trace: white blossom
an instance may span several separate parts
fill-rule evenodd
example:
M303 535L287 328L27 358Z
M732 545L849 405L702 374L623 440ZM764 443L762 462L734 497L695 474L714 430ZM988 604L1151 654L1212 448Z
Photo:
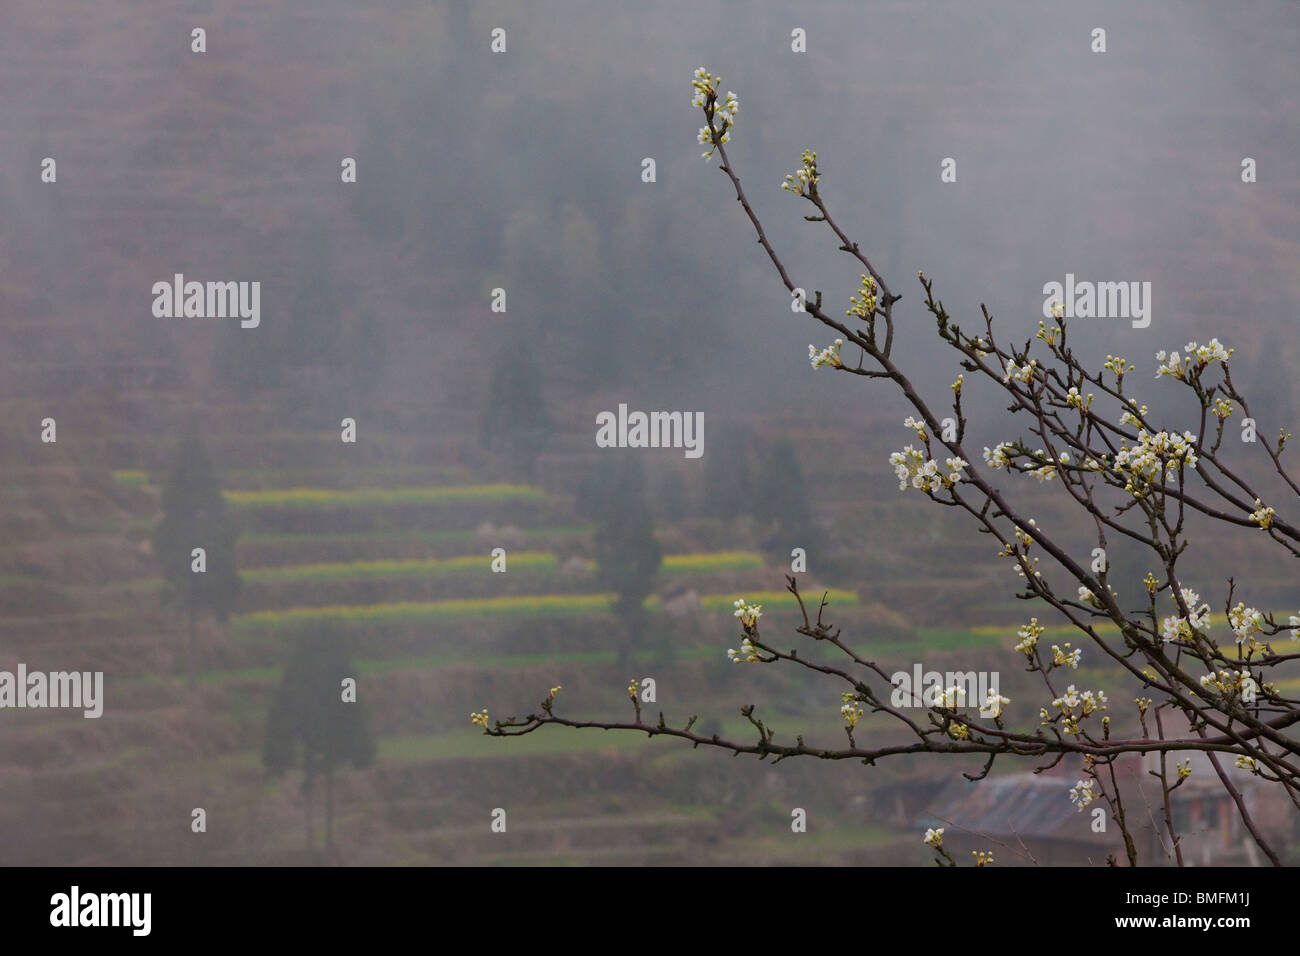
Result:
M968 463L960 458L946 458L942 469L936 460L929 458L919 449L909 445L889 456L889 464L894 467L900 490L905 490L910 486L920 491L932 493L951 487L963 480Z
M1014 650L1025 653L1027 657L1032 658L1039 638L1046 629L1038 623L1036 616L1027 624L1020 627L1017 632L1017 636L1022 640L1015 646Z
M808 347L811 367L815 370L823 366L839 368L843 367L840 352L844 341L837 338L831 346L819 351L811 343Z
M1026 384L1032 381L1037 365L1036 360L1032 360L1025 366L1019 366L1014 359L1008 359L1004 372L1004 383L1008 383L1014 380L1021 383Z
M980 710L981 715L994 718L995 719L1000 718L1006 705L1010 703L1010 698L1001 695L995 690L990 689Z
M1211 617L1208 603L1197 606L1200 599L1198 592L1188 588L1179 588L1184 602L1189 611L1189 617L1173 616L1166 617L1162 622L1162 637L1164 641L1180 640L1190 640L1193 636L1193 629L1205 630L1209 628Z
M1094 781L1079 780L1069 792L1071 802L1077 804L1077 809L1081 811L1097 799L1097 795L1094 790Z
M1261 500L1257 498L1254 500L1255 510L1251 515L1251 519L1257 523L1261 529L1267 529L1271 527L1274 521L1275 513L1274 508L1264 506Z
M1179 435L1162 430L1153 436L1145 428L1138 432L1138 445L1132 447L1124 446L1114 457L1114 466L1121 476L1126 478L1126 490L1136 497L1142 497L1151 484L1161 480L1172 481L1177 478L1180 466L1195 470L1198 460L1194 450L1195 436L1188 432Z
M1056 645L1052 645L1053 661L1057 666L1067 666L1073 669L1077 669L1081 658L1082 650L1078 648L1069 651L1071 644L1067 642L1064 647L1068 650L1063 650Z
M1156 353L1156 359L1161 363L1156 374L1157 379L1163 376L1168 376L1183 380L1191 369L1193 362L1199 367L1203 367L1213 362L1227 362L1234 350L1225 348L1216 336L1205 345L1199 345L1194 341L1186 343L1183 357L1177 350L1167 354L1163 349Z
M734 663L754 663L761 662L761 658L758 650L752 643L747 636L742 642L740 650L732 649L728 649L728 658Z
M1053 700L1052 705L1065 712L1069 712L1080 705L1080 697L1073 684L1068 686L1066 693Z
M1013 457L1006 453L1013 448L1012 443L1002 442L992 449L986 446L983 451L983 456L986 463L991 469L1008 468Z
M1200 678L1200 684L1204 688L1216 691L1226 697L1234 697L1240 695L1247 698L1253 697L1258 687L1254 677L1245 669L1234 672L1229 670L1223 669Z
M1264 615L1255 608L1245 606L1242 602L1238 602L1228 613L1229 623L1234 633L1236 643L1241 644L1248 642L1251 647L1255 646L1253 635L1261 633L1265 624Z
M703 109L714 127L702 127L697 136L698 143L716 146L719 142L725 145L730 139L730 130L734 127L739 107L735 93L728 91L721 106L715 105L718 98L717 88L721 85L722 77L713 75L701 67L694 72L692 82L693 90L692 107ZM715 150L711 149L701 155L706 159L710 158Z
M955 685L942 691L938 703L941 706L946 709L954 709L960 706L965 696L965 689L959 686Z
M1080 692L1076 690L1075 685L1070 684L1064 694L1052 701L1052 706L1057 708L1063 717L1070 718L1086 717L1097 711L1105 710L1108 699L1102 691L1093 692L1087 691Z
M735 617L740 619L743 627L747 630L751 629L755 626L757 621L762 615L762 605L748 605L741 597L733 603Z
M1066 404L1081 411L1087 409L1093 402L1094 398L1094 394L1090 392L1085 398L1079 391L1077 387L1072 386L1068 391L1065 397Z

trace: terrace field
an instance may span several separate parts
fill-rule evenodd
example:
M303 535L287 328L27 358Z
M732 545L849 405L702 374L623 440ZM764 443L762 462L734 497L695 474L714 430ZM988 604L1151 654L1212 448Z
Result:
M460 469L454 485L276 488L256 479L225 494L240 524L241 604L226 625L202 624L199 674L191 691L182 673L183 624L146 552L159 490L144 469L102 476L113 505L96 509L93 535L78 518L62 533L50 527L41 547L8 548L0 595L7 595L0 631L9 654L34 668L68 662L106 670L109 706L97 722L58 712L11 713L0 730L0 753L14 769L0 785L0 822L21 835L7 850L11 861L279 863L306 861L301 797L292 781L266 778L260 750L267 707L281 679L290 639L329 622L352 636L356 677L375 721L379 752L374 768L340 774L335 853L345 862L744 862L762 854L789 862L909 862L913 848L900 835L938 766L883 767L868 776L824 766L787 770L732 761L725 779L713 772L720 756L627 735L551 731L509 741L484 738L465 719L471 709L526 710L559 683L563 713L589 719L620 716L626 708L610 595L599 590L586 526L564 498L537 486L466 482ZM737 642L730 605L737 596L764 605L767 632L795 626L798 611L771 559L744 545L751 532L739 523L725 537L741 547L668 552L659 576L662 592L646 599L652 633L631 658L637 675L655 677L661 707L671 722L696 714L708 732L744 739L750 728L737 709L753 701L781 733L835 741L838 689L801 673L730 666L724 651ZM810 600L827 598L830 615L869 657L890 670L1001 668L1003 693L1032 692L1012 652L1014 625L910 623L879 602L883 594L896 606L910 585L885 575L858 590L824 585L811 573L801 583ZM95 552L133 556L106 564L90 581L55 583L31 562ZM786 838L787 805L802 805L841 836L792 845ZM199 804L214 822L207 840L178 856L173 830ZM674 543L718 540L717 528L686 522L661 528ZM534 508L485 529L467 505ZM1122 678L1114 667L1091 667L1074 675L1082 685L1111 685ZM509 838L492 840L484 808L509 808ZM493 533L511 539L506 573L490 571ZM286 516L314 514L319 530L279 531ZM17 809L38 796L47 809L38 828ZM868 715L859 731L887 736L896 730ZM834 649L804 646L808 659L835 661ZM669 614L663 594L694 596ZM1043 640L1070 639L1067 628L1052 626ZM988 615L1011 621L1015 602ZM93 805L95 827L79 822Z
M910 440L905 402L884 383L808 369L806 316L796 315L716 167L701 162L687 105L689 26L645 4L612 21L600 4L512 10L510 58L482 55L494 11L448 0L370 4L161 3L150 18L122 4L6 0L0 39L4 142L13 158L0 172L0 669L104 671L104 716L17 708L0 712L0 864L929 864L919 836L932 797L981 761L762 762L634 734L549 728L515 740L488 739L469 723L470 712L526 715L558 684L557 712L588 719L630 717L629 679L653 677L658 697L645 714L722 737L752 738L746 704L784 739L842 744L841 683L796 667L733 666L736 598L764 605L763 635L811 662L843 661L837 649L796 634L803 621L784 583L795 547L806 552L799 588L860 655L886 671L992 671L1028 726L1049 698L1014 649L1017 627L1037 615L1047 644L1076 638L1016 595L1020 582L964 514L898 491L887 456ZM961 5L920 15L913 1L819 4L813 54L786 62L784 13L716 11L719 51L755 119L737 137L752 198L798 279L841 308L859 274L776 187L805 138L816 137L848 228L903 293L897 350L920 392L947 403L958 366L938 351L912 277L923 267L964 324L987 302L1009 342L1033 336L1046 276L1151 277L1160 304L1150 330L1097 322L1071 331L1081 357L1121 352L1138 363L1132 393L1175 423L1193 420L1153 385L1154 352L1223 334L1264 433L1295 425L1300 398L1292 303L1300 292L1300 186L1284 107L1295 70L1254 54L1294 27L1286 6L1238 15L1199 9L1176 29L1160 5L1128 5L1114 28L1129 52L1094 58L1023 40L1070 34L1043 5L1011 5L1003 18ZM375 765L337 775L334 852L309 855L300 773L272 778L261 763L271 705L299 644L341 633L378 741ZM202 435L233 525L240 592L228 620L198 617L192 686L187 673L188 619L166 588L153 541L177 444ZM586 485L619 455L643 464L650 521L663 553L638 645L629 648L597 562L599 521ZM1294 566L1265 555L1253 528L1209 538L1180 558L1180 572L1219 605L1230 573L1243 599L1284 619L1297 612ZM160 275L263 278L267 320L254 332L199 319L153 320L145 292ZM702 410L709 450L697 461L675 448L597 449L594 416L620 406ZM1057 484L1026 479L1015 484L1016 503L1085 558L1097 535ZM1133 731L1136 682L1098 652L1065 679L1110 693L1115 734ZM1022 429L968 376L971 457ZM908 37L948 56L858 61L861 36ZM759 506L799 484L808 510L796 539ZM1145 559L1123 554L1115 584L1122 600L1141 607ZM1273 463L1230 443L1242 477L1269 488ZM205 12L213 55L185 52L192 7ZM897 726L868 713L857 737L900 741ZM765 473L768 453L788 442L801 471ZM933 159L960 152L962 186L936 179ZM1260 182L1239 182L1242 151L1259 155ZM39 182L35 163L57 151L59 183ZM360 157L360 181L338 182L338 160ZM791 834L791 808L808 810L809 832ZM659 179L639 179L642 156L658 156ZM505 835L488 828L495 807L510 814ZM189 831L193 808L207 810L208 832ZM58 420L57 442L39 440L45 418ZM516 396L508 415L491 416L502 392ZM833 16L870 30L828 30ZM509 312L488 305L508 285Z
M510 742L483 738L465 719L472 708L533 707L548 687L563 684L562 706L574 716L619 716L628 674L618 670L610 594L599 591L590 533L566 499L538 486L466 481L465 469L448 469L448 484L348 487L347 477L324 472L319 486L278 488L246 470L225 496L240 526L241 604L227 624L202 623L199 673L192 691L182 673L183 620L170 605L147 546L158 503L158 469L121 469L92 479L108 500L32 545L7 549L0 595L9 595L0 631L9 653L33 668L58 660L106 670L109 707L98 722L53 712L13 714L0 731L0 752L22 770L0 785L12 829L20 828L16 809L37 795L55 810L9 849L12 861L51 860L86 836L79 808L105 803L90 859L152 863L177 860L167 819L188 804L205 806L214 824L207 841L181 862L293 862L305 859L300 796L293 781L269 781L259 762L263 725L292 637L329 621L352 635L356 675L376 725L380 750L373 769L340 775L337 851L348 862L596 861L620 857L653 862L750 859L756 846L791 861L905 853L897 837L856 824L863 807L862 785L826 767L793 778L762 766L742 768L725 790L765 794L719 820L715 755L609 734L543 733ZM795 674L751 674L726 662L725 649L737 643L731 612L736 597L763 604L772 627L793 626L798 612L782 584L783 570L752 547L752 530L683 523L662 526L663 538L699 545L666 553L659 577L661 591L646 600L652 634L631 658L639 674L656 678L661 706L672 720L696 714L713 733L743 735L748 725L737 709L750 698L772 701L771 720L793 732L836 738L836 690ZM996 632L942 634L909 628L852 588L825 586L808 574L803 586L849 630L876 631L877 651L910 665L922 641L957 651L998 646ZM779 849L788 813L779 808L795 795L854 834L853 840ZM477 825L486 804L512 807L511 838L493 842ZM94 567L96 572L56 582L33 562ZM510 540L505 574L490 571L493 528ZM48 492L36 473L19 483L39 503ZM690 592L691 601L669 614L663 596ZM306 516L312 521L295 531L284 526Z

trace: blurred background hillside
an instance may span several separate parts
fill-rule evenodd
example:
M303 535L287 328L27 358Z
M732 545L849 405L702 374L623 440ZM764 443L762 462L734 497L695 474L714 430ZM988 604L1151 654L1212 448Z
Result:
M699 157L689 75L699 64L722 74L742 105L730 152L755 208L798 283L846 303L859 271L776 185L815 147L833 211L903 298L897 360L939 401L960 369L937 347L912 278L923 268L954 317L973 323L986 303L1006 341L1025 341L1038 329L1046 281L1151 281L1151 327L1106 318L1074 322L1074 348L1092 362L1123 353L1147 401L1179 429L1194 425L1177 389L1154 382L1154 352L1217 336L1237 350L1232 367L1263 433L1300 421L1295 301L1300 294L1300 186L1295 59L1300 13L1295 3L871 3L383 3L5 1L0 30L0 668L104 670L107 702L98 721L71 711L0 710L0 864L926 863L917 831L932 795L978 765L920 759L873 767L789 761L774 767L636 737L549 729L515 741L488 739L469 724L470 710L526 714L557 684L566 715L626 717L628 678L652 676L668 720L745 736L739 706L754 701L782 736L841 743L838 687L783 668L732 668L735 597L765 603L764 634L800 640L782 584L792 547L807 550L806 594L832 589L830 616L854 645L890 670L994 670L1032 716L1038 692L1016 664L1014 628L1033 612L1014 598L1015 577L961 516L898 492L887 456L910 440L902 398L874 382L808 369L807 345L830 337L790 306L722 174ZM334 776L332 849L317 808L308 852L300 769L275 776L278 699L327 639L358 684L370 754ZM185 604L171 599L157 553L165 491L189 438L198 438L219 488L241 584L220 615L197 614L191 684ZM631 641L600 564L602 516L615 481L631 481L663 558ZM1246 532L1213 539L1181 565L1219 612L1229 573L1250 605L1295 614L1295 576ZM244 331L235 319L153 318L151 286L180 272L197 281L261 281L261 327ZM704 412L704 452L597 449L595 416L618 408ZM1056 486L1017 481L1029 513L1082 549L1093 546ZM974 449L1019 434L987 392L969 389ZM1146 564L1119 552L1120 596L1135 595ZM1077 682L1132 697L1115 672L1082 668ZM1272 488L1259 457L1239 451L1241 469ZM1109 53L1087 52L1092 27L1107 28ZM790 808L808 809L809 833L790 834ZM957 158L958 183L939 183L942 158ZM357 183L340 183L341 158L356 157ZM808 54L789 52L794 27L808 31ZM507 834L488 831L495 807L509 811ZM488 52L492 28L507 30L507 53ZM506 548L508 573L489 571L491 549ZM1240 183L1245 156L1258 161L1259 183ZM42 158L57 159L58 183L40 182ZM192 808L207 810L207 833L190 833ZM207 30L207 53L189 51L193 27ZM495 287L507 289L508 312L489 309ZM57 421L57 443L39 441L44 418ZM657 182L641 182L642 158L656 159ZM342 419L356 420L357 442L340 441ZM895 732L867 719L857 737Z

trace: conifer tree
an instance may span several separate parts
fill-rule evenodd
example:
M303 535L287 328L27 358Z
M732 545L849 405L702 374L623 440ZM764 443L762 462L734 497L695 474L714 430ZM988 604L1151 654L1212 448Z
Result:
M170 595L184 607L188 617L187 670L190 682L194 681L197 619L202 614L210 614L223 623L234 607L240 584L235 565L236 525L226 508L212 462L200 438L191 433L179 445L162 491L162 517L154 532L153 547Z
M301 769L309 852L315 852L313 811L316 782L323 779L325 794L325 846L328 853L333 847L334 773L346 764L361 770L373 764L377 749L367 710L352 686L351 694L345 686L346 679L356 680L356 669L351 663L346 635L333 626L303 635L297 640L268 715L263 754L263 765L275 777L295 768Z

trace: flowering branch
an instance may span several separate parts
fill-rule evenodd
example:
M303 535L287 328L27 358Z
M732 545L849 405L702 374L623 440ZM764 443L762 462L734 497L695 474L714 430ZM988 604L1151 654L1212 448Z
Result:
M914 716L894 704L889 670L855 652L825 620L826 598L811 616L792 576L786 580L803 620L796 633L838 649L845 664L821 663L766 643L760 632L761 607L736 601L743 642L727 653L734 663L797 665L844 682L840 708L847 748L781 742L748 704L741 711L758 733L751 743L692 733L695 716L680 727L644 722L634 686L628 690L636 713L632 722L574 721L553 714L554 691L539 713L489 724L486 712L473 717L492 736L520 736L547 725L639 731L760 757L876 760L912 753L981 754L986 760L976 779L986 777L998 756L1034 759L1042 771L1071 755L1081 758L1084 775L1068 793L1081 811L1100 799L1121 831L1129 865L1139 862L1114 761L1122 755L1156 754L1169 851L1181 866L1183 845L1174 825L1171 796L1193 772L1187 760L1169 771L1167 758L1190 752L1204 753L1255 842L1275 866L1281 864L1216 755L1231 754L1239 767L1281 788L1300 809L1300 742L1287 730L1300 720L1300 702L1266 679L1300 654L1275 650L1271 638L1300 636L1300 614L1283 623L1235 598L1236 583L1230 579L1223 612L1234 639L1227 644L1213 634L1214 614L1177 571L1186 549L1189 511L1228 526L1252 529L1285 553L1300 558L1300 531L1222 456L1225 424L1238 406L1249 416L1249 406L1231 380L1229 350L1216 340L1157 355L1157 374L1186 388L1197 409L1195 430L1161 427L1131 390L1132 363L1112 355L1098 372L1084 368L1068 345L1068 325L1059 303L1024 348L999 345L987 307L974 334L952 320L925 274L918 273L924 307L963 372L951 385L951 417L935 412L894 359L894 308L900 298L832 216L824 196L816 152L806 150L781 187L812 205L804 220L827 225L838 246L864 270L842 320L825 311L821 291L802 303L806 312L837 335L831 347L809 347L810 366L892 381L915 411L904 422L915 441L889 457L902 491L917 491L936 503L963 511L996 542L1023 582L1020 599L1042 602L1069 623L1083 640L1083 647L1052 645L1050 657L1038 645L1045 628L1034 618L1020 629L1014 650L1041 679L1051 704L1038 708L1038 725L1014 730L1006 721L1010 700L993 691L970 716L961 687L947 688ZM1095 529L1101 561L1086 566L992 483L998 470L1057 484ZM706 117L698 139L717 155L758 240L788 292L798 291L742 188L726 151L739 109L734 92L719 98L720 79L700 68L694 76L694 104ZM967 374L992 385L1026 423L1023 433L972 457L964 446L967 421L961 398ZM1060 686L1058 671L1077 669L1087 646L1137 682L1136 735L1113 736L1106 693ZM1153 564L1142 584L1142 606L1126 611L1110 584L1105 552L1112 534L1141 545ZM908 735L904 742L862 747L855 737L866 713L887 717ZM1258 441L1283 484L1300 493L1282 458L1289 434L1281 429L1275 442ZM957 865L942 847L942 829L924 838L948 865ZM1176 715L1188 725L1186 733L1167 733L1166 717ZM861 350L856 367L842 358L846 342ZM977 852L976 865L992 863L992 854Z

